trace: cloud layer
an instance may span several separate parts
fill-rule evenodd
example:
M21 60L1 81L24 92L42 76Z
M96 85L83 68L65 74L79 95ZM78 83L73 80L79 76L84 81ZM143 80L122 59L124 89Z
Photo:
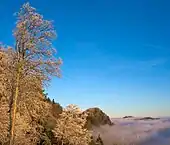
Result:
M114 122L117 124L111 127L109 126L102 126L99 128L94 128L94 135L100 134L101 135L103 140L106 145L113 145L113 143L117 143L125 145L130 145L134 144L141 145L169 145L170 143L170 119L166 118L163 118L165 119L146 121L139 121L132 119L113 119L113 123Z

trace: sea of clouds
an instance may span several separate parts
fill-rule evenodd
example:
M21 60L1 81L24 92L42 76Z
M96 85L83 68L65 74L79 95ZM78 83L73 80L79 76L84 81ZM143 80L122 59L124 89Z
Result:
M94 131L93 132L94 136L97 136L99 133L105 145L113 145L113 143L122 145L170 145L170 118L166 117L168 118L163 118L156 120L136 120L136 118L123 119L117 118L113 118L112 121L116 124L112 126L107 126L107 125L99 127L94 127Z

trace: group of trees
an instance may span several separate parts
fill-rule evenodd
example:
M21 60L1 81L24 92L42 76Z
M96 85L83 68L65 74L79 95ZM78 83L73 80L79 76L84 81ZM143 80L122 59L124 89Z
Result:
M91 141L91 134L85 127L84 129L86 122L86 114L82 114L82 112L77 106L73 105L69 105L64 109L59 118L57 121L56 126L53 131L56 137L60 140L62 145L64 144L79 145L89 145L89 144Z
M41 15L37 13L35 9L33 8L28 4L24 4L18 13L16 13L17 18L16 27L14 31L15 43L15 47L7 47L1 45L0 49L1 55L1 78L2 88L4 88L3 93L1 90L1 96L6 100L4 103L8 104L8 112L7 116L9 116L9 135L8 133L10 145L14 145L14 138L17 134L18 126L16 130L16 124L18 124L23 116L27 117L27 121L28 121L25 125L26 129L28 129L28 123L39 113L34 113L37 111L40 113L42 109L46 107L45 104L41 103L39 105L39 97L41 97L40 93L42 89L44 84L48 81L51 75L55 75L60 76L59 69L61 63L61 59L55 59L52 54L54 54L54 50L51 42L55 35L55 32L51 22L43 19Z
M17 20L14 32L15 42L15 47L0 45L0 144L7 145L21 145L52 144L50 140L48 129L44 125L48 121L47 118L51 118L55 124L49 132L57 139L57 144L66 145L88 145L91 141L92 137L90 132L85 127L86 119L87 115L82 113L77 106L71 105L60 111L60 114L56 120L50 112L54 106L49 103L47 95L44 96L42 89L45 87L52 76L60 77L60 66L62 62L61 58L56 59L55 54L55 49L53 48L52 41L55 37L56 33L51 21L44 20L42 15L38 14L35 8L31 7L28 2L22 6L20 10L16 15ZM53 99L53 104L56 104Z

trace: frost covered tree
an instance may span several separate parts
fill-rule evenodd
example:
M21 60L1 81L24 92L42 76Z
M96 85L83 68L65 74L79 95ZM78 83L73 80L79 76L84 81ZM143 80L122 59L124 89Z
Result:
M36 145L45 134L43 134L43 126L37 122L41 122L47 118L51 109L51 108L50 104L46 102L43 98L42 91L41 92L42 87L41 83L33 76L32 75L28 75L21 79L19 85L20 90L19 95L17 102L16 122L15 125L15 145L25 144L30 145ZM5 49L2 47L0 47L0 115L0 131L1 129L0 136L0 144L9 144L9 136L10 122L9 122L11 115L10 113L12 113L10 110L11 105L11 101L10 101L13 94L12 92L15 87L15 77L14 79L15 73L14 68L15 68L13 64L15 64L12 58L15 56L13 51L11 48Z
M12 65L13 63L11 58L7 55L10 54L11 54L11 49L7 49L5 50L3 46L0 46L0 115L1 113L0 118L0 144L6 143L8 141L8 137L9 133L8 134L9 128L9 119L10 121L9 112L10 104L9 100L12 94L12 89L13 87L11 85L13 78L13 73L11 73ZM7 51L8 53L8 54L6 53Z
M91 143L91 138L92 136L90 131L89 131L85 128L86 120L87 115L86 114L82 114L82 111L75 105L68 105L63 111L60 115L60 117L58 118L56 126L54 130L53 131L55 135L56 138L60 141L62 145L66 144L73 145L89 145L90 141Z
M10 99L10 119L10 123L11 121L10 128L10 145L16 144L14 142L15 131L16 117L17 112L22 111L18 109L21 103L22 104L20 100L25 100L25 104L30 101L27 96L34 96L35 92L39 92L42 88L45 83L49 80L52 75L60 77L60 66L62 62L61 58L56 59L55 54L56 52L52 44L52 40L55 38L56 34L55 30L51 21L44 20L43 16L36 12L36 9L30 6L29 3L24 4L16 15L17 20L16 24L16 28L14 29L15 45L15 49L3 50L9 57L8 65L4 67L5 71L8 69L9 76L3 79L8 79L11 87L8 91L13 92ZM27 108L29 106L24 106Z

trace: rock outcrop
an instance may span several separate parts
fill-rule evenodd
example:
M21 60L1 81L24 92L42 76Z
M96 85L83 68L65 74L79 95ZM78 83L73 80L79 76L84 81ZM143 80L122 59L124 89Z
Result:
M87 124L86 127L90 129L92 126L108 125L113 125L113 124L108 115L105 114L101 109L97 108L90 108L85 111L83 112L88 114L87 120Z

